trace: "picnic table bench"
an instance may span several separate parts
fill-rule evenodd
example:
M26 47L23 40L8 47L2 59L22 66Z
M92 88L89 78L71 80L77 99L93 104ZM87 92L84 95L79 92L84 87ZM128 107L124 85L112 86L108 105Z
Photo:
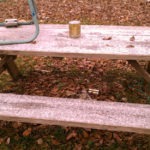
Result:
M138 60L150 61L150 27L111 26L89 25L83 25L81 29L81 37L76 39L69 38L68 25L40 25L40 34L36 40L28 44L12 45L0 45L0 55L1 59L0 64L0 74L6 69L14 79L18 79L19 71L14 61L18 55L35 56L45 56L87 58L96 59L100 58L113 59L120 59L127 60L148 83L150 83L150 63L148 66L149 70L145 70L139 65ZM87 127L99 129L103 129L121 131L130 131L140 133L150 134L150 105L117 103L91 101L71 100L70 102L63 99L59 99L51 98L23 96L4 94L0 94L0 119L14 121L14 120L27 122L42 123L62 125L68 125L80 127ZM30 26L21 26L17 28L0 28L0 40L11 39L24 39L34 32L34 28Z

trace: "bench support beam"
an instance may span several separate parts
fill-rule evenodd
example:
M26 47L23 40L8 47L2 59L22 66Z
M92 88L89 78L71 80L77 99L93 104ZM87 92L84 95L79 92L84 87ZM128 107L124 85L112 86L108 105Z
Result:
M147 68L147 71L150 75L150 62L149 60Z
M0 55L1 60L0 63L0 75L3 71L7 70L11 76L14 80L17 80L20 74L17 66L14 61L15 60L17 56L5 55Z
M131 66L135 68L138 74L144 78L149 84L150 82L150 74L148 73L150 70L149 71L150 67L150 63L149 62L147 71L142 68L136 60L128 60L129 64L131 64Z

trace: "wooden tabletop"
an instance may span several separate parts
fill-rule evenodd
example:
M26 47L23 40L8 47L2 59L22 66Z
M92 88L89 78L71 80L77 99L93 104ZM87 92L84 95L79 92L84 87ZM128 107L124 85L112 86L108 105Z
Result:
M54 25L48 24L50 25L40 25L40 33L38 37L35 42L29 43L28 44L10 45L0 46L0 54L17 55L25 55L42 56L73 57L102 58L112 59L143 60L150 60L150 27L125 26L112 26L90 25L81 25L81 37L76 39L69 38L69 30L68 25ZM14 40L28 38L34 33L34 26L21 26L17 28L10 28L0 27L0 40ZM130 40L132 36L136 37L134 41Z

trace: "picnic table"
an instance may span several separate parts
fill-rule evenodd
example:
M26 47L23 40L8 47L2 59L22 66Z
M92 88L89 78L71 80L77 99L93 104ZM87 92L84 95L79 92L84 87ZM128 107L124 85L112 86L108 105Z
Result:
M69 57L99 59L99 58L114 59L120 59L127 60L148 83L150 83L150 63L147 71L145 70L139 65L138 61L142 60L146 61L150 61L150 27L113 26L91 25L83 25L81 29L81 37L76 39L72 38L69 38L68 25L48 25L40 25L40 33L37 39L31 43L11 45L0 45L0 55L1 59L0 64L0 74L6 69L14 79L18 79L19 71L14 61L17 57L17 55L36 56ZM0 120L14 121L18 121L34 123L58 125L81 127L107 130L124 131L148 134L150 134L150 105L144 104L132 104L115 102L106 102L91 100L93 101L88 100L84 101L80 99L72 100L74 99L68 99L48 97L8 94L0 94ZM0 28L0 40L17 39L23 39L34 33L34 28L30 26L21 26L17 28Z
M42 56L69 57L88 58L95 59L99 58L114 59L119 59L128 60L129 62L147 82L150 82L150 76L148 72L142 68L140 66L137 60L141 60L150 61L150 27L126 26L113 26L91 25L82 25L81 30L81 37L76 39L70 38L69 37L68 25L50 25L52 24L46 25L42 24L40 27L40 33L37 39L33 42L25 44L7 45L0 45L0 54L1 58L0 69L0 73L6 68L10 73L15 80L17 77L18 71L17 67L14 62L17 55ZM19 39L24 39L28 37L34 33L34 27L28 26L21 26L16 28L0 28L0 40Z

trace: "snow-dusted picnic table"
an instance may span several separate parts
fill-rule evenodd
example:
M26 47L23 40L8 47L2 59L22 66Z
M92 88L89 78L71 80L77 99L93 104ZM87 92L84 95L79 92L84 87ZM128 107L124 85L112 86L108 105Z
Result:
M54 25L49 24L47 25L42 24L40 27L40 33L38 37L34 42L25 44L7 45L0 45L1 64L0 65L0 74L4 69L6 65L9 72L15 78L18 76L14 74L18 72L16 65L11 63L17 55L42 56L70 57L88 58L92 58L94 59L98 58L115 59L123 59L128 60L131 64L146 80L146 81L150 82L150 76L148 72L141 68L137 61L137 60L141 60L150 61L150 27L126 26L113 26L91 25L81 25L81 37L76 39L70 38L69 35L69 30L68 25ZM0 40L19 39L23 39L27 38L34 33L34 28L31 26L22 26L15 28L8 28L0 27Z

